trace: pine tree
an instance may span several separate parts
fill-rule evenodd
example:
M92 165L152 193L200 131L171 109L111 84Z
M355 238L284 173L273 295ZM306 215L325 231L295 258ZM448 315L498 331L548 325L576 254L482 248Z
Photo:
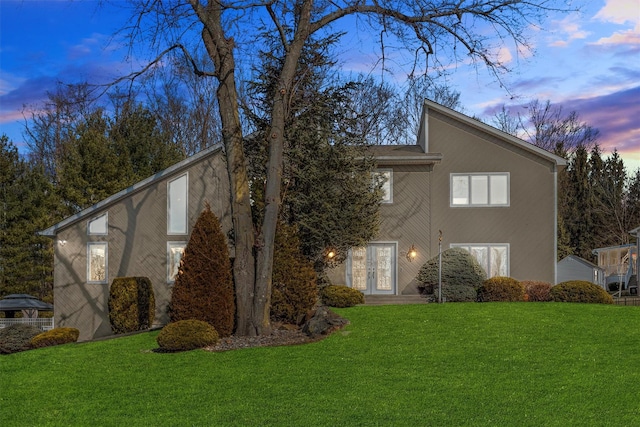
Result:
M231 266L228 249L225 237L222 233L218 219L208 204L199 217L192 231L182 259L180 268L173 287L170 304L169 313L171 321L194 319L205 321L213 326L221 337L228 336L233 333L235 312L234 293Z
M52 303L53 267L53 250L51 240L37 235L37 231L41 230L55 220L55 203L53 187L45 177L41 167L27 162L21 158L15 146L3 135L0 139L0 296L13 293L27 293Z

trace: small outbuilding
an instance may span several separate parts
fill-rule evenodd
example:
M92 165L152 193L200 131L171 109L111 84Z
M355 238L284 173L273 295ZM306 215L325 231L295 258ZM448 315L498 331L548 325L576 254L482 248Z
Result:
M605 274L604 269L595 264L576 255L569 255L557 263L557 283L573 280L581 280L593 283L604 288L605 286L604 280Z
M44 330L48 330L53 328L54 322L53 317L49 318L39 318L39 311L49 311L53 312L54 308L53 305L42 301L31 295L25 294L12 294L0 299L0 311L4 312L5 317L0 319L0 329L12 324L21 323L32 324L39 327ZM17 312L22 312L23 317L15 317Z

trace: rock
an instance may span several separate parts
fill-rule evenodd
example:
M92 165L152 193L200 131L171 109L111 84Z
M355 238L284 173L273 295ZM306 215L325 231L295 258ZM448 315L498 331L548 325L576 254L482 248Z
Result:
M329 310L326 306L321 306L316 309L314 314L305 322L302 328L302 331L312 338L330 334L332 332L341 328L350 322L346 319Z

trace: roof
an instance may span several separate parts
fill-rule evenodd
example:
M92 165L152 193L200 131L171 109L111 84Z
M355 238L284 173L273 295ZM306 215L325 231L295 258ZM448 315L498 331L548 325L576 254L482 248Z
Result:
M638 227L634 229L629 232L631 234L635 234L640 233L640 227Z
M572 260L580 263L590 268L602 270L604 269L595 264L585 259L575 255L568 255L560 261L557 263L559 264L565 261L570 261Z
M615 249L630 248L635 248L636 244L632 243L627 244L619 245L614 246L604 247L593 249L592 252L593 254L597 254L598 252L603 251Z
M420 165L440 163L443 156L439 153L425 153L420 145L376 145L369 147L379 166L390 165Z
M39 300L35 297L27 294L12 294L6 296L0 300L0 311L8 311L31 310L33 309L45 311L53 311L53 305Z
M148 187L165 178L181 171L187 168L196 162L212 155L222 150L222 144L216 144L165 169L148 178L141 181L119 192L76 214L66 218L60 222L44 230L38 232L39 235L52 237L56 236L59 231L81 220L90 218L105 207L115 204L123 199Z
M424 100L423 116L428 113L429 109L436 111L441 114L447 116L502 140L506 141L537 156L550 161L559 166L564 166L568 163L565 159L530 143L466 115L427 99ZM419 135L423 135L426 124L423 118L420 128Z

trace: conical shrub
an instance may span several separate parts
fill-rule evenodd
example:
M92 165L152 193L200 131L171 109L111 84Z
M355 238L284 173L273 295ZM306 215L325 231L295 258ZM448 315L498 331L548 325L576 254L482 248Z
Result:
M169 309L169 315L172 322L191 319L201 320L212 325L221 337L232 335L234 327L235 305L231 265L226 240L221 230L220 224L218 219L207 204L204 210L199 217L193 229L182 258L180 268L173 287Z

